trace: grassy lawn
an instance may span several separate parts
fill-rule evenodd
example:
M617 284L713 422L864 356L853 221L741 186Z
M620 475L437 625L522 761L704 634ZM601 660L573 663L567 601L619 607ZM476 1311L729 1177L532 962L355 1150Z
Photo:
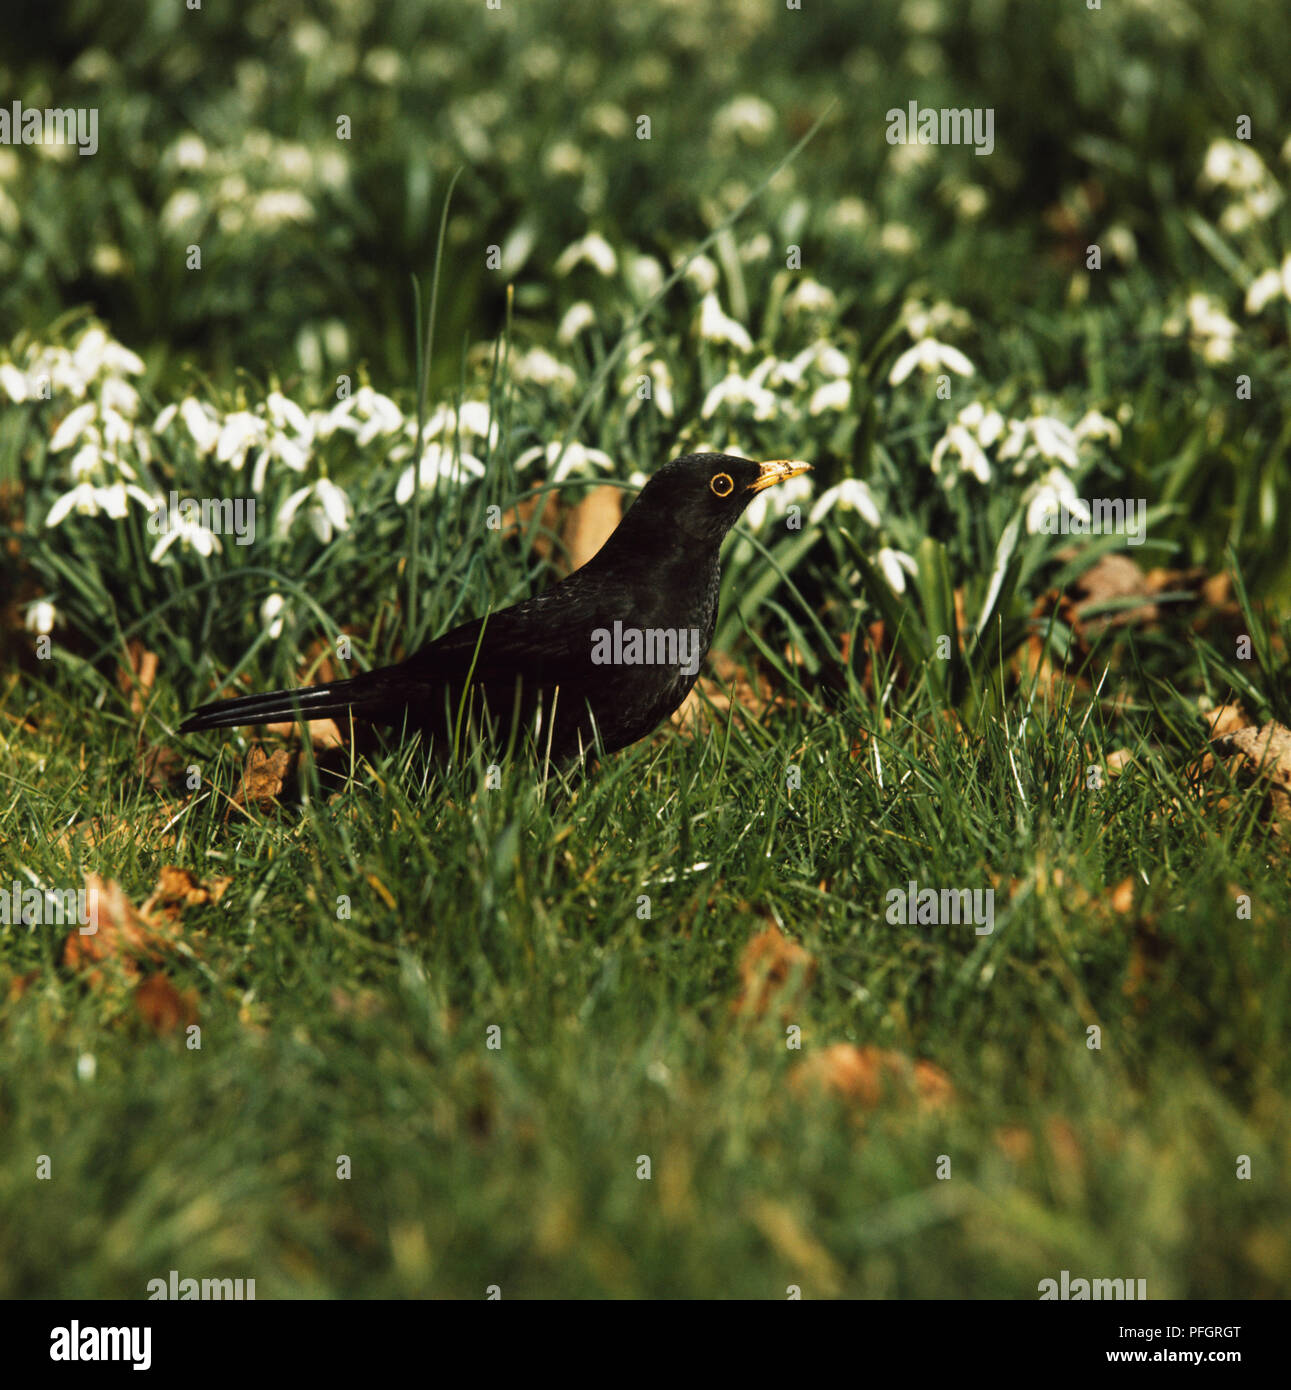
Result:
M3 74L26 106L96 106L97 153L0 144L0 1297L144 1297L156 1277L254 1278L257 1299L300 1297L1031 1298L1049 1277L1145 1279L1149 1298L1284 1298L1291 1283L1291 956L1291 655L1291 234L1287 27L1278 3L1111 5L884 3L855 35L823 16L734 0L574 15L553 1L453 16L403 0L176 19L173 5L89 5ZM253 729L180 738L174 727L201 700L368 670L470 617L530 595L588 556L640 482L670 456L702 448L813 462L813 475L759 498L727 545L718 641L683 718L582 773L468 755L431 775L397 744L352 751ZM888 142L886 112L910 103L992 110L993 151ZM256 503L254 538L152 524L171 496ZM1142 503L1142 531L1095 535L1070 522L1102 497ZM50 894L95 893L96 932L55 920Z

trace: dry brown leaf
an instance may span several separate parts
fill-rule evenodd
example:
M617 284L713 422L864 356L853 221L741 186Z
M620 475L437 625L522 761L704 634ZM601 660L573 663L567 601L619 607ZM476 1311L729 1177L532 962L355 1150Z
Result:
M592 489L568 511L561 528L561 539L567 553L567 562L569 570L577 570L595 555L618 525L622 515L623 491L617 487L605 485Z
M542 509L541 516L533 535L532 550L543 559L550 559L554 549L553 537L558 533L560 522L560 505L554 492L539 493L541 485L535 485L531 496L525 498L501 514L501 539L523 538L528 532L531 520L536 509L541 505Z
M733 1013L763 1017L777 995L783 1013L797 1003L815 976L816 962L804 948L786 938L776 925L772 925L751 938L746 947L739 967L743 985L741 993L733 1005Z
M97 985L102 977L99 965L110 963L122 969L127 976L137 975L141 961L159 964L174 947L176 937L174 924L158 923L135 907L116 881L104 881L91 872L85 879L87 896L93 915L94 931L84 935L77 927L68 934L63 950L63 965L75 969L88 969L90 982Z
M129 694L131 711L136 714L142 714L145 700L154 683L158 666L158 658L156 653L146 650L141 640L134 638L127 643L124 663L118 666L117 677L118 685L123 693Z
M1135 889L1135 879L1131 876L1124 879L1113 888L1110 901L1112 909L1115 913L1123 915L1132 911L1134 903Z
M885 1094L913 1097L921 1110L936 1110L948 1105L955 1097L954 1088L948 1076L942 1069L927 1061L911 1059L904 1054L870 1045L860 1047L847 1043L838 1043L827 1047L805 1059L794 1072L791 1083L797 1088L813 1085L822 1087L866 1109L877 1107Z
M290 768L291 757L286 749L278 749L268 754L262 745L253 745L249 750L240 786L233 798L233 804L242 808L252 803L262 810L269 809L280 792Z
M1207 726L1207 738L1212 740L1251 726L1254 722L1239 702L1222 704L1202 714Z
M161 971L149 976L138 985L134 993L135 1006L144 1020L158 1035L166 1036L180 1027L185 1027L197 1021L197 990L179 991L170 979Z
M1291 834L1291 731L1273 720L1260 728L1246 727L1215 740L1213 745L1217 756L1228 760L1229 771L1239 783L1264 789L1267 796L1267 809L1276 830L1285 835Z
M160 871L158 884L141 909L145 916L158 907L169 919L178 916L182 908L219 902L232 881L230 877L218 877L207 883L201 883L189 870L165 865Z

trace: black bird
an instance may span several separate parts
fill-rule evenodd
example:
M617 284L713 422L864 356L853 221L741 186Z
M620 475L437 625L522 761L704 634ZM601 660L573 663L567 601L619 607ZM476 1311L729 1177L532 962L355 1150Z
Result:
M347 718L419 732L442 750L453 747L465 729L486 719L494 730L530 729L539 754L561 763L593 749L598 736L606 753L618 750L645 736L678 708L693 685L716 626L722 541L758 491L810 470L806 463L784 460L759 463L728 454L691 454L670 461L650 478L605 544L587 564L536 597L457 626L399 663L339 681L204 704L179 727L181 732L297 719Z

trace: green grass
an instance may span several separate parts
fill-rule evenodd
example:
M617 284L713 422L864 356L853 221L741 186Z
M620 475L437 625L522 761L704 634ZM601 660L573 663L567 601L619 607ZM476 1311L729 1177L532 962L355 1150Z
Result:
M808 1295L1026 1297L1059 1269L1147 1279L1151 1296L1277 1296L1289 1271L1285 1036L1291 984L1285 945L1286 858L1252 816L1211 819L1185 782L1197 749L1166 739L1099 791L1085 790L1084 768L1114 741L1096 713L1080 735L1078 712L1035 702L1024 738L992 719L963 735L926 708L880 739L883 786L851 743L880 713L861 701L831 713L799 700L771 718L689 742L668 731L565 786L517 765L489 792L477 766L423 792L399 759L366 767L337 794L316 786L305 805L225 818L235 771L215 740L200 740L210 782L158 840L159 800L135 779L135 721L110 705L94 717L53 688L21 710L40 732L11 734L2 826L42 882L71 883L88 860L142 901L163 862L234 880L220 904L188 909L173 979L200 998L201 1051L150 1033L121 991L93 989L57 964L62 931L7 936L7 965L35 982L1 1013L9 1061L0 1085L0 1263L4 1293L135 1297L164 1273L255 1277L258 1296L481 1296L494 1283L508 1296L781 1296L795 1283ZM841 1042L878 1045L944 1068L956 1091L950 1106L927 1114L896 1088L874 1109L790 1082L817 1050ZM814 956L816 978L759 1019L732 1011L746 941L772 921ZM887 892L920 885L997 887L995 928L889 925ZM1124 991L1143 935L1156 944L1138 1004ZM1107 890L1127 876L1137 882L1132 909L1114 911ZM107 826L97 849L76 840L91 807ZM1031 1157L1020 1156L1001 1130L1034 1135ZM1253 920L1236 920L1236 886L1254 897ZM53 1178L33 1182L37 1154L52 1156ZM82 1054L97 1059L93 1080L77 1079ZM1236 1180L1238 1154L1251 1155L1252 1180Z

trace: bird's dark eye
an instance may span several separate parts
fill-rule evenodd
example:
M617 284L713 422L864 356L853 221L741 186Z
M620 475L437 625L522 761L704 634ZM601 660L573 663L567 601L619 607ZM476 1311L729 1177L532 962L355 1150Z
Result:
M714 494L720 498L728 497L734 489L734 483L732 477L726 473L719 473L710 480L710 488Z

